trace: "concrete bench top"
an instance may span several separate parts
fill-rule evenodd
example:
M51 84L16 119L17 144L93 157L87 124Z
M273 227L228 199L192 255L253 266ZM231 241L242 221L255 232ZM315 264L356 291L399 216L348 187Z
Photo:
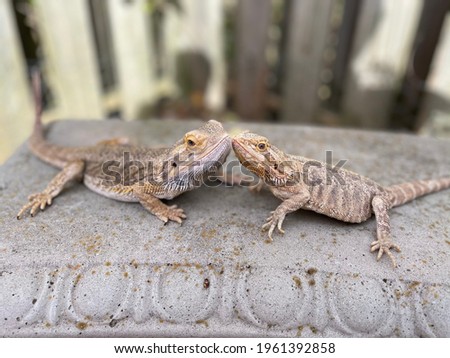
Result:
M450 337L450 190L423 197L407 205L390 210L394 240L403 250L396 256L399 266L394 270L386 256L379 263L369 249L376 235L375 219L359 224L346 224L312 212L298 211L288 216L284 224L285 236L276 235L274 243L266 243L266 234L261 233L260 226L279 201L268 192L253 194L240 187L204 187L184 194L171 201L184 209L188 217L181 226L173 222L165 225L137 204L119 202L98 195L79 184L69 188L56 199L51 207L32 218L28 216L19 221L14 216L31 194L42 190L58 171L34 157L24 144L0 169L0 336L17 336L172 337L176 336L339 337L357 336L382 337ZM273 143L290 153L325 161L325 150L332 150L334 160L347 159L346 167L387 185L412 180L450 175L450 141L397 134L290 126L236 123L225 126L230 130L249 129L269 137ZM110 120L106 121L62 121L51 126L48 135L52 142L67 145L93 144L100 140L116 136L127 136L138 143L155 146L170 145L187 131L200 126L198 121L167 121L125 122Z

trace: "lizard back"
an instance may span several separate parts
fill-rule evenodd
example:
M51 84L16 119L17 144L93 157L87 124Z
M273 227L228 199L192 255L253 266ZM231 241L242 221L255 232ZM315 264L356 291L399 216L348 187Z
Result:
M298 170L302 171L300 186L307 186L310 193L310 200L305 204L304 209L311 210L345 222L358 223L362 222L371 217L372 213L371 203L374 196L379 195L384 193L384 189L374 181L351 171L341 168L332 168L327 164L322 162L294 156L289 156L300 164Z

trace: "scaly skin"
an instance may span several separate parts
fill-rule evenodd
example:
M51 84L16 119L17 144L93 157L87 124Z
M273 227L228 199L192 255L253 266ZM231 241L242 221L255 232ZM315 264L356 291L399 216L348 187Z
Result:
M100 194L117 200L129 202L140 202L142 206L164 222L171 220L181 223L186 217L182 209L164 204L160 199L171 199L182 193L198 187L202 182L204 177L216 171L223 163L231 150L231 139L218 121L210 120L199 128L187 133L170 148L149 148L130 145L125 137L103 141L94 146L78 147L64 147L52 144L45 140L41 122L41 95L39 75L35 74L33 80L36 108L36 118L34 130L29 142L31 151L45 162L62 169L53 179L43 192L29 196L29 202L23 206L17 215L19 220L28 210L33 217L39 210L44 210L71 180L83 180L87 187Z
M262 228L268 231L269 239L272 240L272 235L276 227L280 233L284 233L282 226L285 216L290 213L299 209L311 210L345 222L358 223L365 221L375 214L377 225L377 240L371 244L371 251L378 251L377 260L385 254L389 257L395 268L397 264L391 249L400 251L400 247L392 242L388 211L393 207L401 205L423 195L442 190L450 187L450 178L446 178L418 181L391 186L385 188L370 179L353 172L340 168L332 168L325 163L302 157L287 154L269 143L268 139L254 133L244 132L234 137L232 143L233 149L241 163L243 165L263 180L265 184L274 195L283 201L271 214Z

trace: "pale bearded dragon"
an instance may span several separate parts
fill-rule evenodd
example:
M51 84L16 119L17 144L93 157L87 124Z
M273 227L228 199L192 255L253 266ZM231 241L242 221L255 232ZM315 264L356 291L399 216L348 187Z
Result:
M400 251L399 246L393 243L390 230L389 209L406 203L418 197L445 189L450 187L450 177L438 179L421 180L385 187L368 178L342 168L333 168L325 163L302 157L287 154L269 143L268 139L262 136L248 132L244 132L234 137L232 143L233 149L240 162L253 173L260 177L274 195L283 201L270 215L263 226L263 230L267 230L270 241L275 227L283 234L282 225L286 215L299 209L311 210L345 222L358 223L365 221L375 214L377 226L377 240L371 243L371 252L378 250L378 261L385 252L391 260L393 265L397 266L394 256L390 250Z
M34 130L29 141L30 150L43 161L62 169L50 182L43 192L29 196L29 202L16 214L19 220L27 210L33 217L39 210L44 210L69 182L76 180L83 181L88 188L104 196L126 202L138 202L145 208L164 222L171 220L181 223L186 217L182 209L174 205L168 206L159 199L171 199L182 193L198 187L206 176L216 171L226 159L231 149L231 140L221 124L212 119L199 128L188 133L170 148L149 148L129 145L124 138L119 138L103 141L94 146L76 147L66 147L49 143L44 137L41 121L41 88L39 74L34 74L33 83L36 107L36 117Z

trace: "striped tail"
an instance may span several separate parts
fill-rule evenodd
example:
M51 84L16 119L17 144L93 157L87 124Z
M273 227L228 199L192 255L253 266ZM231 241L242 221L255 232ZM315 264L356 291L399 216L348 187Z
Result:
M417 198L425 195L443 190L450 188L450 177L445 178L426 180L421 180L410 182L400 184L387 187L386 190L389 194L391 198L391 203L392 207L400 206Z

